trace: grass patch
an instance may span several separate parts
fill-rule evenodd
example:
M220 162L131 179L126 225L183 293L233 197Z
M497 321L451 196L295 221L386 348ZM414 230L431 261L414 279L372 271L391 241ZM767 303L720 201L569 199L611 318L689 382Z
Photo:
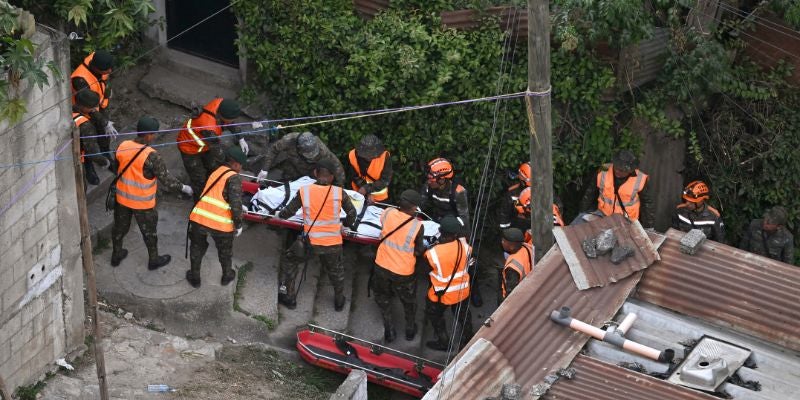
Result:
M238 267L236 287L234 295L233 307L234 311L242 313L248 316L251 314L241 309L239 303L246 280L247 273L253 268L252 262L248 262Z
M16 397L20 400L36 400L39 393L46 385L46 382L40 381L34 384L26 386L22 386L18 387L15 393Z
M109 248L110 248L111 241L110 238L104 235L98 235L92 250L92 254L96 255Z
M265 316L261 315L253 315L252 318L261 322L265 324L267 328L271 331L275 329L277 325L277 323L273 320Z

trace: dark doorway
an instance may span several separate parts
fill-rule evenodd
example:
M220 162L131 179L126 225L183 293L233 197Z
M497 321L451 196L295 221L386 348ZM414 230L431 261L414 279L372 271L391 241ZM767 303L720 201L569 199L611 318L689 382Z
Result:
M230 4L230 0L166 0L167 31L168 47L217 62L238 68L239 62L235 47L236 31L236 19L231 9L229 8L173 39L177 35L191 27Z

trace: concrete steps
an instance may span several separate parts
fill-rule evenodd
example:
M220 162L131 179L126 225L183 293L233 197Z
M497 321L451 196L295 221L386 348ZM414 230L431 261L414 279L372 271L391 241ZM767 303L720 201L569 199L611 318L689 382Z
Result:
M200 107L215 97L238 98L238 89L227 86L218 86L202 80L195 79L185 75L177 74L166 66L155 63L139 83L139 89L151 96L189 109L193 101Z

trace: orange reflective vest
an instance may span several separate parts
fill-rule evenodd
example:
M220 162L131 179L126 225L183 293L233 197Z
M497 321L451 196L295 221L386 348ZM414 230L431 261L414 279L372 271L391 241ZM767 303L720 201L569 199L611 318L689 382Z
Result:
M349 152L349 161L358 176L366 180L367 183L372 183L380 179L382 173L385 165L386 159L390 156L388 151L384 151L381 155L371 160L366 173L362 173L359 166L355 148ZM370 193L374 201L384 201L388 199L388 185L382 190ZM356 182L351 182L352 189L357 191L361 188L354 183Z
M179 133L176 140L180 151L185 154L198 154L208 151L208 145L203 139L201 131L208 130L212 131L219 137L222 133L222 128L217 125L217 111L224 98L215 98L203 107L200 116L187 121L183 128Z
M512 269L518 273L520 278L520 282L531 272L532 268L533 249L531 245L524 242L522 248L514 254L509 255L502 271L503 277L501 284L503 299L508 295L506 287L506 276L508 269Z
M303 186L300 190L304 228L312 245L321 246L330 246L342 244L340 215L343 189L335 186L324 186L316 184Z
M561 215L560 210L554 202L552 206L553 214L553 226L565 226L563 219ZM521 205L518 202L515 207L517 211L519 218L525 219L529 219L530 215L529 210L527 210Z
M99 109L102 110L108 107L109 99L106 95L106 90L109 74L103 74L99 79L90 71L89 66L95 54L93 51L84 60L73 72L70 79L79 77L85 80L89 86L89 89L98 94L100 100L99 103ZM76 104L75 94L77 92L73 86L72 91L72 105Z
M627 213L628 218L632 220L638 220L640 212L640 204L639 192L647 185L648 175L643 173L638 169L635 170L635 175L628 178L617 190L618 196L614 193L614 176L612 164L605 164L606 171L599 171L597 175L597 184L600 194L598 198L598 210L602 212L605 216L609 216L615 213L620 214Z
M234 228L233 217L230 205L224 198L223 193L228 179L237 173L226 166L220 166L210 175L203 190L204 194L196 204L191 213L189 220L209 228L222 232L233 232ZM213 184L213 187L208 187Z
M116 153L116 157L118 161L118 174L125 170L125 171L118 179L116 183L116 202L128 208L139 210L151 209L155 207L156 203L157 181L155 177L151 179L145 178L143 169L145 161L150 154L155 151L153 148L136 142L132 140L128 140L121 143L118 147ZM141 148L146 148L138 154Z
M415 245L414 247L415 240L422 226L421 222L416 218L405 213L397 209L391 208L383 212L381 216L381 222L382 226L381 237L382 241L378 247L375 262L379 266L388 270L398 275L407 276L414 273L416 258L414 254ZM410 222L405 222L410 219ZM388 237L385 236L391 233Z
M73 112L72 115L73 120L76 126L76 127L80 128L81 125L87 122L89 122L89 118L83 114L75 112ZM85 152L81 146L81 155L80 162L83 163L85 162L85 158L84 156Z
M468 298L470 294L470 276L466 269L471 252L471 248L463 237L458 240L434 246L425 253L428 262L432 269L430 273L431 286L428 291L428 299L433 302L440 302L445 305L451 305L456 304Z

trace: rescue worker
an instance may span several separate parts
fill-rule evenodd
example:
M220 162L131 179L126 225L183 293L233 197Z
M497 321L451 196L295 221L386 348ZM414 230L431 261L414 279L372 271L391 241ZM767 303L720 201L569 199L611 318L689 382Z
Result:
M322 159L313 172L317 182L301 188L293 199L279 212L278 217L284 219L292 217L302 206L303 224L303 235L307 235L308 242L301 251L294 245L282 258L280 268L279 302L290 309L295 309L297 291L295 281L301 262L308 262L309 251L319 257L322 269L327 272L334 289L334 306L336 311L341 311L345 306L344 285L345 272L342 257L342 243L340 213L342 209L346 212L345 226L352 227L357 217L357 212L350 199L341 187L333 185L337 165L329 159ZM309 244L311 249L305 248ZM296 254L302 252L306 254Z
M293 132L270 144L264 157L262 168L258 175L258 181L262 181L267 178L268 172L274 168L280 168L280 173L275 175L275 179L282 179L286 181L293 181L304 176L313 177L314 171L318 163L327 160L333 168L331 172L334 177L333 183L337 186L343 187L345 183L345 174L343 166L339 160L327 147L321 140L310 132Z
M389 152L385 150L384 145L378 137L372 134L368 134L362 138L358 146L349 152L350 173L352 177L351 184L352 189L364 195L371 201L385 202L389 197L389 185L393 174L391 158Z
M685 187L682 196L684 202L678 205L673 213L672 220L672 227L682 231L687 232L693 229L701 229L708 239L723 243L725 239L724 226L721 216L718 210L707 204L709 197L709 187L702 181L697 180L690 183Z
M409 189L400 193L399 208L388 208L381 214L381 238L377 250L372 285L375 295L375 301L380 308L384 324L384 338L387 343L393 342L396 337L391 307L391 299L396 296L403 305L405 321L405 338L409 341L413 340L418 330L415 320L416 310L416 279L415 272L416 258L425 252L423 224L416 217L421 198L418 192Z
M80 92L76 96L76 101L72 108L73 112L72 115L74 123L78 127L80 134L81 162L83 165L87 182L92 185L99 185L99 178L93 164L96 163L108 168L111 164L108 158L102 155L97 140L97 127L95 117L99 114L95 113L99 103L99 96L91 91L85 90ZM84 153L89 155L84 157Z
M156 195L159 182L170 191L181 191L191 196L193 191L190 186L181 183L169 173L163 160L156 150L149 146L155 138L155 133L159 128L159 122L151 117L141 117L137 124L137 138L121 142L116 151L119 178L116 182L116 203L114 207L114 222L112 230L112 247L111 266L116 267L129 253L123 246L123 239L130 229L131 217L135 217L148 252L148 270L155 270L170 263L171 255L159 255L157 233L158 213L156 209Z
M521 222L514 220L517 215L516 208L519 202L519 196L524 189L530 187L531 169L529 161L519 165L517 176L518 181L514 184L507 188L504 199L498 210L499 223L499 227L501 231L510 227L514 226L522 230L530 228L530 221L527 221L527 228L524 226L518 226Z
M512 227L504 230L502 234L501 244L504 251L509 255L506 260L501 272L501 295L504 300L524 278L532 272L534 250L532 246L525 242L525 236L521 230Z
M510 227L514 227L527 234L531 226L531 188L528 187L521 191L513 207L513 216L507 224ZM553 203L552 207L553 217L553 226L565 226L560 211L560 209L556 203ZM526 242L530 243L527 239Z
M781 206L775 206L765 212L762 219L756 219L752 220L743 236L739 247L744 250L783 262L789 264L794 264L794 241L792 233L785 227L788 217L786 209Z
M588 213L601 217L616 214L626 215L630 220L638 220L644 228L653 228L655 219L654 214L655 210L652 199L648 191L648 175L638 169L638 161L635 155L628 150L620 150L614 157L611 164L605 164L596 176L596 183L588 188L582 202L582 209L587 210L592 209L592 204L596 204L596 210ZM585 213L581 213L573 223L585 222L591 218Z
M447 351L449 346L450 338L448 334L444 316L445 311L449 308L453 312L456 323L456 328L453 334L455 338L454 342L462 346L468 342L472 336L472 328L471 315L467 301L470 295L470 275L467 270L471 262L472 250L465 238L461 237L462 226L455 216L446 216L441 219L439 228L440 232L439 242L424 253L427 261L431 268L429 275L431 285L427 294L425 314L431 324L436 336L436 340L426 342L426 346L434 350Z
M226 162L211 173L189 217L190 261L191 269L186 272L186 278L193 287L197 288L201 287L201 263L208 246L207 237L210 235L214 241L217 249L219 261L222 268L221 285L226 285L235 279L236 273L232 267L233 240L242 233L242 215L243 211L241 179L239 173L247 161L244 153L239 147L231 146L226 149Z
M230 124L241 115L240 105L233 99L215 98L201 108L195 107L192 111L191 117L179 132L176 141L195 195L194 201L198 201L209 174L225 162L225 146L219 138L224 133L234 135L240 132L239 126L221 127ZM248 145L243 137L231 136L237 139L242 151L246 156L249 151Z
M110 152L110 139L115 138L118 134L113 122L109 119L107 110L112 92L108 85L108 79L114 66L114 58L109 52L102 50L97 50L88 55L78 67L72 72L71 77L72 101L75 105L78 101L77 96L78 92L92 91L98 95L98 108L92 112L92 119L96 125L97 131L106 134L96 138L99 148L110 162L108 166L112 172L116 172Z

